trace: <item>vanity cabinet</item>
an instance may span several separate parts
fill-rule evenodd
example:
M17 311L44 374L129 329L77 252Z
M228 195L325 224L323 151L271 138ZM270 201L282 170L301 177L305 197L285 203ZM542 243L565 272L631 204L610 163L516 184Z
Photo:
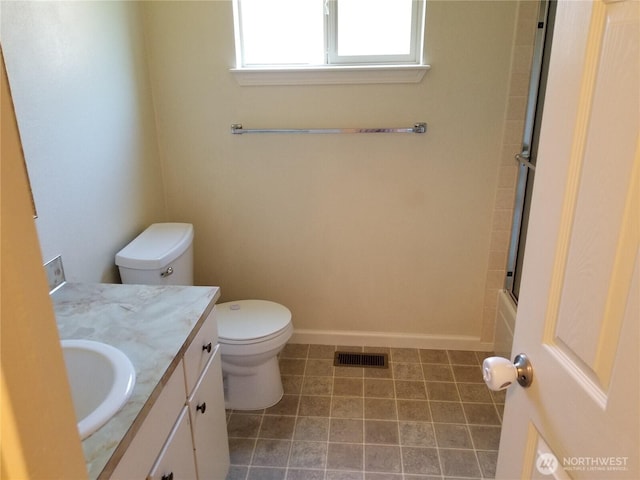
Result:
M160 453L148 477L149 480L162 480L195 479L197 474L193 457L193 449L191 439L191 431L189 425L189 413L187 407L184 407L181 412L171 433Z
M205 321L166 383L144 421L117 465L110 478L128 480L135 478L146 478L154 480L224 480L229 467L229 457L220 354L217 338L217 328L214 310Z

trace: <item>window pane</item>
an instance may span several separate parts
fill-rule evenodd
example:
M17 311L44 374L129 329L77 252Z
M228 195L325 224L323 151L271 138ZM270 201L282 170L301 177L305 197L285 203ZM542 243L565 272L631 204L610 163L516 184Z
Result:
M406 55L410 54L412 39L412 6L413 0L338 0L338 36L337 40L339 56L375 55Z
M324 64L324 9L323 2L318 0L239 0L239 7L243 52L243 65L284 64Z

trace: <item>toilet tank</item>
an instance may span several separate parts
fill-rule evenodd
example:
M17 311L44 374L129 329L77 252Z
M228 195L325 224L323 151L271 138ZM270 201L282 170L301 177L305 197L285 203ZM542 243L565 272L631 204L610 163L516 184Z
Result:
M151 225L126 246L116 254L115 261L119 269L122 283L127 284L174 285L193 285L193 225L185 223L157 223Z

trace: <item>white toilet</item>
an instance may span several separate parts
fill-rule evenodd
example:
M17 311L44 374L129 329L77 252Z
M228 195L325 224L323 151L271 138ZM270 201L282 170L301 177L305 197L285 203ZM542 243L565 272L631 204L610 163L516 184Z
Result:
M216 305L216 317L218 328L225 393L225 405L226 409L253 410L266 408L276 404L284 396L277 356L292 335L291 313L286 307L273 302L261 300L241 300ZM180 285L193 285L193 225L184 223L157 223L150 226L115 256L123 284Z

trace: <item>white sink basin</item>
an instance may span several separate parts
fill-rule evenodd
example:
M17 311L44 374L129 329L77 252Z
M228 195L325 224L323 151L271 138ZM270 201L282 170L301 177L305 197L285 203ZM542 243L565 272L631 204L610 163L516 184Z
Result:
M131 395L135 384L135 369L128 357L121 351L114 347L103 343L86 340L61 340L80 436L83 440L101 427L125 404Z

